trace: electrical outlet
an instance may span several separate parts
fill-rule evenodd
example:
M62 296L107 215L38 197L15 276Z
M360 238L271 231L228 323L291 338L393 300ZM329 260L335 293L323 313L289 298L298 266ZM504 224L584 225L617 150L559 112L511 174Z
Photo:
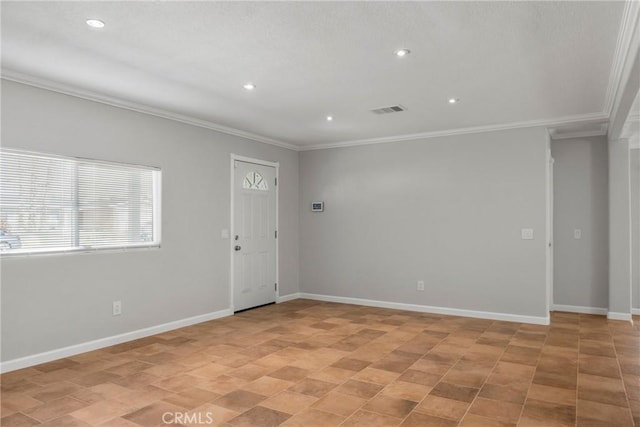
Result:
M113 316L118 316L122 314L122 305L121 301L114 301L112 304L112 310Z
M419 291L424 291L425 287L425 282L421 280L422 281L417 281L417 288L415 288Z

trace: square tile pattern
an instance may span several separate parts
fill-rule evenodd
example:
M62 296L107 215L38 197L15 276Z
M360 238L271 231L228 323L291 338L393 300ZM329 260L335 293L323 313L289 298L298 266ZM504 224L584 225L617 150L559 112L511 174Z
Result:
M1 375L1 426L96 426L109 427L217 425L229 427L312 426L549 426L640 426L640 323L608 321L605 317L553 312L550 327L303 300L298 300L259 308L239 314Z

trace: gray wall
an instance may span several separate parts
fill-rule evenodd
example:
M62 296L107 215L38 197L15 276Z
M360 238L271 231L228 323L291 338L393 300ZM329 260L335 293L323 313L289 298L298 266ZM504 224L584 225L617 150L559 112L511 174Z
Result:
M629 169L630 163L630 155L629 144L627 140L610 140L608 144L609 150L609 241L610 248L609 255L609 312L618 314L622 317L630 317L631 309L631 256L630 181Z
M608 305L608 152L606 136L553 141L551 145L554 161L554 304L601 308L607 309ZM574 239L574 229L582 229L582 239Z
M300 152L301 291L310 293L523 315L546 316L545 252L546 202L546 165L547 133L543 128L523 129L346 148ZM316 200L325 201L325 213L311 213L309 203ZM520 228L534 228L536 240L520 240ZM425 292L416 291L416 280L425 280Z
M632 307L636 309L640 309L640 149L631 149L630 155L631 201L632 247Z
M298 207L298 153L188 125L10 82L2 81L2 143L5 147L131 163L159 166L163 172L162 248L158 250L22 257L2 260L2 318L2 361L229 308L229 241L221 239L221 230L229 227L229 156L230 152L280 163L280 295L298 292ZM122 300L123 314L119 318L111 315L112 300Z

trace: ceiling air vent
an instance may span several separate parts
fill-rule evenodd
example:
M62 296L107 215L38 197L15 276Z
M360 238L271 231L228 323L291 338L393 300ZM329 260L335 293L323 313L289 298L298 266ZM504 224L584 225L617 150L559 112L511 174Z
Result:
M401 105L394 105L390 106L372 109L370 111L376 114L384 114L395 113L405 111L407 110L407 108Z

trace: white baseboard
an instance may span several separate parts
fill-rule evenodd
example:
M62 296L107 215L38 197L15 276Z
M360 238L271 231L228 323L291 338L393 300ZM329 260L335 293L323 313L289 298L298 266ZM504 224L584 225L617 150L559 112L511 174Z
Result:
M632 314L630 313L607 312L607 318L611 320L631 321L632 319Z
M301 298L299 291L298 293L294 293L278 297L276 302L279 303Z
M554 304L552 308L554 311L558 311L576 313L587 314L606 315L609 313L607 308L592 307L580 306L568 305Z
M631 310L631 314L634 315L640 315L640 308L632 308Z
M95 340L28 356L1 362L0 365L0 373L8 372L83 353L118 344L188 326L216 319L233 315L232 309L225 309L162 324L125 333Z
M502 313L489 312L450 308L446 307L439 307L383 301L346 297L341 297L308 293L300 293L300 298L331 302L351 304L376 307L421 312L447 315L468 317L486 319L535 324L544 325L550 325L550 320L549 316L530 316Z

